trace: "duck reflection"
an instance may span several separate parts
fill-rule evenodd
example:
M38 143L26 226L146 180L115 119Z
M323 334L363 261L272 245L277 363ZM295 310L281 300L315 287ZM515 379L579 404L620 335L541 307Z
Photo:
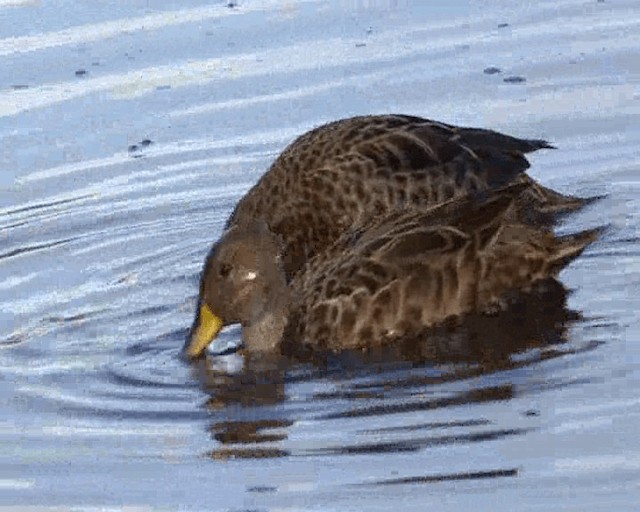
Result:
M288 451L277 447L277 443L287 438L286 429L294 423L290 420L266 419L253 421L223 421L214 423L211 427L211 435L223 447L209 452L210 457L216 459L243 458L270 458L281 457L289 455ZM245 445L249 446L246 448L237 448Z
M294 422L285 418L267 416L263 418L255 416L262 410L266 416L272 408L264 408L260 406L272 406L285 401L285 384L287 368L290 364L289 359L278 355L272 355L261 357L245 353L241 350L234 354L223 356L241 358L241 368L237 371L231 371L220 363L220 356L212 356L192 362L192 370L201 387L209 396L204 405L215 417L225 417L211 424L209 431L212 438L219 444L219 448L207 453L212 459L245 458L269 458L287 456L288 452L279 448L277 444L287 438L287 430ZM233 414L238 414L239 419L227 419Z
M240 368L234 371L218 364L217 356L208 357L203 360L195 367L197 377L203 390L210 395L205 407L211 410L220 410L232 405L241 405L246 407L255 406L273 405L283 402L285 397L285 388L284 383L287 365L287 359L277 355L260 357L245 353L241 350L232 356L240 357Z
M406 339L397 344L363 350L334 353L300 353L297 343L284 344L282 354L253 354L240 350L232 355L242 362L239 371L230 371L221 365L219 356L210 356L192 362L192 371L209 397L205 405L216 419L210 426L210 435L217 445L208 455L214 459L281 457L291 455L285 447L288 433L296 418L288 416L286 407L273 407L286 401L286 387L297 382L324 379L337 384L337 391L316 392L307 397L306 401L343 401L330 412L317 415L317 420L335 420L358 417L370 417L511 399L515 394L515 386L509 383L483 386L436 397L423 391L440 384L474 378L497 372L522 368L543 360L568 354L578 350L568 342L568 328L582 316L567 307L568 290L558 281L551 279L540 283L530 294L511 296L508 309L493 316L471 315L430 330L418 339ZM522 434L531 429L493 429L486 418L471 418L464 424L486 427L482 434L418 435L400 441L378 441L373 443L305 450L305 455L349 454L415 450L441 444L474 442ZM422 432L435 429L430 422L414 428ZM449 428L447 424L437 423L437 430ZM460 422L452 422L450 428L460 428Z

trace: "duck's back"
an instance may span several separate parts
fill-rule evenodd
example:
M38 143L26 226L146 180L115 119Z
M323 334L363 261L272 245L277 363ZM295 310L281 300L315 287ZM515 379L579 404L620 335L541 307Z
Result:
M399 115L357 117L334 122L312 130L298 138L278 157L269 170L238 204L227 225L241 224L250 219L263 218L272 230L281 236L285 244L285 269L290 277L311 257L329 246L347 229L394 210L425 209L457 196L500 187L517 180L530 179L521 173L530 166L523 153L550 146L544 141L519 139L488 130L456 127L416 117Z

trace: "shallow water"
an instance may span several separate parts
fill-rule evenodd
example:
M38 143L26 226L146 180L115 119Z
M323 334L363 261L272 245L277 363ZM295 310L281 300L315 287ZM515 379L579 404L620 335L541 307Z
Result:
M500 2L453 1L444 7L405 1L314 1L176 2L0 1L0 509L60 510L131 506L146 510L425 510L634 510L640 498L639 396L640 330L639 168L640 164L640 7L635 0L606 1ZM177 357L194 310L200 264L234 205L286 144L309 128L329 120L371 112L406 112L454 123L491 127L521 136L550 139L559 149L533 155L531 174L545 184L565 192L608 197L562 222L561 233L608 223L607 233L561 275L571 294L554 305L554 315L485 327L479 338L447 334L419 350L398 347L373 354L347 354L323 362L255 361L234 353L187 366ZM228 329L221 343L237 343L238 329Z

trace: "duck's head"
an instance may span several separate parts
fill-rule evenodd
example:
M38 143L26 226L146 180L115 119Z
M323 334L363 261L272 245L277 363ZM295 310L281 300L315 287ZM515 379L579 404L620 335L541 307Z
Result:
M247 225L230 227L213 246L205 261L200 284L200 291L196 316L184 348L184 354L189 358L195 358L200 356L224 326L239 323L245 328L259 321L270 309L286 287L286 281L281 262L282 245L279 238L269 230L268 226L263 221L253 221Z

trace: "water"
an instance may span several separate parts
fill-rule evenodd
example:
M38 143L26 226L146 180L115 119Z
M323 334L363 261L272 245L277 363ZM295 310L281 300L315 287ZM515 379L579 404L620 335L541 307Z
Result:
M15 0L0 3L0 510L84 510L129 507L133 510L486 510L635 510L640 497L640 443L637 439L640 344L639 156L640 134L640 9L636 1L477 2L460 0L441 6L406 1L298 2L246 0L230 7L227 2L42 2ZM187 366L177 357L194 310L200 264L234 205L286 144L306 130L328 120L373 112L399 112L552 140L560 149L533 155L531 175L555 189L583 195L607 194L607 198L564 221L561 233L609 223L608 232L561 275L571 294L553 318L491 330L474 342L449 336L416 352L397 347L373 354L349 354L322 362L255 361L234 353ZM236 343L239 331L228 329L221 342Z

